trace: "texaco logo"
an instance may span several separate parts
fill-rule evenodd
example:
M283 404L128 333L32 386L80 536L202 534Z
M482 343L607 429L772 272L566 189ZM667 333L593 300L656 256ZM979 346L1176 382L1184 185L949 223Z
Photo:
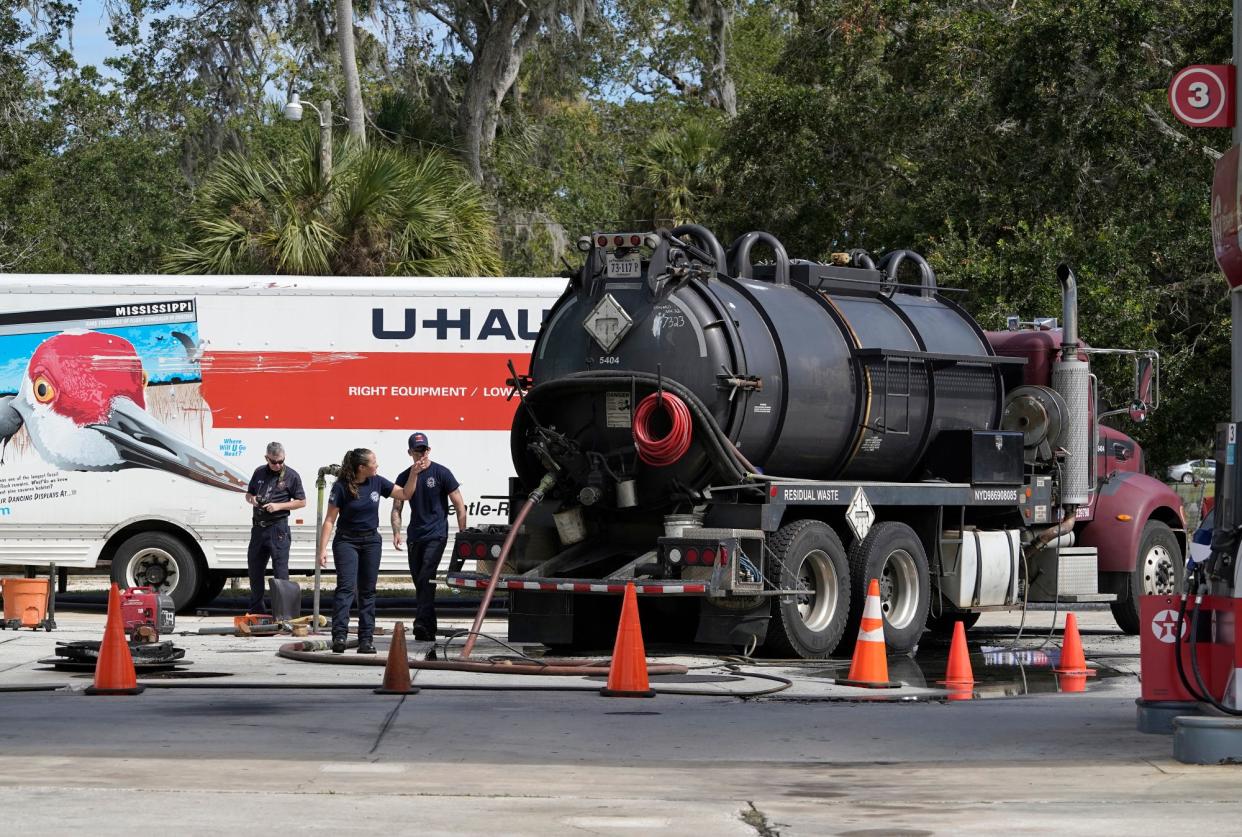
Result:
M1159 612L1153 617L1151 624L1152 630L1156 638L1163 643L1173 644L1176 640L1176 629L1178 618L1177 610L1166 609ZM1182 628L1182 637L1185 638L1187 626L1184 622Z

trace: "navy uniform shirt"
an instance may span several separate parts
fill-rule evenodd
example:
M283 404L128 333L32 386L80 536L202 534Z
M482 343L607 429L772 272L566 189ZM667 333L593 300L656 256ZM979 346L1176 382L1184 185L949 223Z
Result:
M408 541L448 539L447 517L449 506L449 495L460 487L449 468L433 461L428 468L419 474L416 491L409 503L411 511L411 520L407 530ZM411 470L407 467L397 478L397 484L405 486Z
M246 492L256 498L256 505L253 509L253 524L267 524L291 516L288 509L270 513L261 507L269 503L284 503L293 500L305 500L306 497L299 474L294 470L286 466L279 471L272 471L268 465L263 465L254 471Z
M393 483L377 475L356 486L358 497L352 497L344 480L337 480L332 488L328 504L339 509L339 515L336 525L338 535L347 534L358 535L376 532L379 524L379 509L381 498L390 498L393 487Z

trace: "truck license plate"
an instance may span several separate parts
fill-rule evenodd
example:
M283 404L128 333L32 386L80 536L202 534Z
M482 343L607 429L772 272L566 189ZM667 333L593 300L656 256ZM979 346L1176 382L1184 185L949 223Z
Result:
M610 258L607 263L606 274L607 278L624 278L635 279L641 277L641 261L638 255L619 258Z

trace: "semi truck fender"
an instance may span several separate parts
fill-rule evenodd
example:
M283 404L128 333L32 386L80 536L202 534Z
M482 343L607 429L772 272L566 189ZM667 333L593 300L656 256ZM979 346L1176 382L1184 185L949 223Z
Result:
M1120 471L1112 475L1100 486L1093 519L1076 528L1077 545L1098 548L1098 571L1128 573L1134 570L1138 547L1147 521L1155 519L1164 522L1174 531L1185 555L1186 541L1181 500L1177 494L1164 483L1144 474Z

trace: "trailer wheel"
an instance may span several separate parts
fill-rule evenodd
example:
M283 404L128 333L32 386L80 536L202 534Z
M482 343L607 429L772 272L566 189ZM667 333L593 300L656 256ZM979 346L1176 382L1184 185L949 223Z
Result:
M825 523L812 520L800 520L783 526L770 537L768 545L772 552L770 573L782 589L798 589L798 596L777 597L772 603L772 615L764 645L765 652L772 656L814 659L827 657L835 651L843 635L850 606L849 568L846 552L835 532Z
M171 597L176 610L180 612L191 606L198 591L202 575L195 557L183 542L175 536L164 532L144 532L130 537L120 545L112 560L111 578L121 587L149 586Z
M1123 632L1130 635L1140 634L1139 595L1173 595L1183 588L1184 562L1178 539L1169 526L1159 520L1150 520L1145 524L1136 559L1135 569L1130 575L1125 597L1109 604L1116 622Z
M859 624L865 603L868 584L871 579L878 579L884 624L884 636L889 652L895 654L908 653L915 648L925 628L930 600L930 585L928 563L925 551L915 532L907 524L891 521L874 524L865 539L855 544L850 553L853 600L849 623L853 627Z

